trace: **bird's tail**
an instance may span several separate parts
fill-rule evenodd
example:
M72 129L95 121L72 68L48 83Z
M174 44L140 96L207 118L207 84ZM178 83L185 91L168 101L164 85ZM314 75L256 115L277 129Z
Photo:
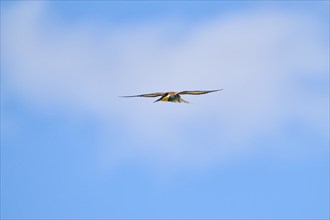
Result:
M181 102L186 103L191 103L185 100L180 97L179 101L178 99L179 103L183 103Z

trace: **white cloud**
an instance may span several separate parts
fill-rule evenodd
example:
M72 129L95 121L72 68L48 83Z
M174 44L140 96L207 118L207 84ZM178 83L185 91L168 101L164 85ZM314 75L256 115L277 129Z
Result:
M7 12L2 20L3 29L1 35L3 51L10 75L5 74L5 78L17 95L40 107L50 109L68 106L78 112L87 112L104 121L108 128L106 133L114 129L111 120L118 117L127 127L127 139L134 140L135 145L120 146L104 135L104 154L107 161L115 159L121 162L132 159L142 159L161 166L188 167L198 168L213 162L236 158L253 151L251 142L262 132L276 130L292 115L296 115L319 132L326 134L328 127L324 122L328 117L327 113L329 109L327 92L314 94L293 81L304 75L319 80L327 80L328 66L328 50L322 42L322 29L314 18L296 14L287 14L276 11L252 11L241 14L235 14L199 24L176 41L175 30L186 27L172 21L156 21L132 27L110 28L93 22L67 27L61 27L50 14L45 4L28 2L21 4ZM222 92L196 97L187 96L186 99L192 101L193 105L181 105L169 103L152 104L153 99L119 99L117 96L169 90L213 89L224 88Z

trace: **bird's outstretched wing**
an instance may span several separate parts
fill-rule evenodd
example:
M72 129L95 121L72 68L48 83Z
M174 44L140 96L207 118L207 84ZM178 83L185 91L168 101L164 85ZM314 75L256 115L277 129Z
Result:
M198 90L192 91L182 91L177 94L184 95L200 95L209 93L214 92L220 91L223 89L218 89L220 90L215 90L199 91Z
M155 93L143 94L139 95L127 96L120 96L123 97L156 97L164 95L164 93L162 92L157 92L159 93Z

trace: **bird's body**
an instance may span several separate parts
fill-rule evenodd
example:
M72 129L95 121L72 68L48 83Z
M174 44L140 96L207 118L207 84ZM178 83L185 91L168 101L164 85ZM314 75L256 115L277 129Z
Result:
M169 102L177 102L182 103L180 102L188 103L187 101L183 100L179 94L175 92L168 92L166 93L159 99L154 102L160 101Z
M189 103L189 102L183 99L182 99L180 95L198 95L205 94L222 90L221 88L220 90L216 90L200 91L190 91L172 92L162 92L145 94L130 96L122 96L125 97L157 97L161 96L160 98L155 101L156 102L161 101L166 102Z

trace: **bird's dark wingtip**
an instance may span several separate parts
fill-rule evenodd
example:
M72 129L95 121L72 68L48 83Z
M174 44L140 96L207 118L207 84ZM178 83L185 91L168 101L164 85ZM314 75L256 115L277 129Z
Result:
M133 96L120 96L118 97L125 98L138 97L140 97L140 95L135 95Z

